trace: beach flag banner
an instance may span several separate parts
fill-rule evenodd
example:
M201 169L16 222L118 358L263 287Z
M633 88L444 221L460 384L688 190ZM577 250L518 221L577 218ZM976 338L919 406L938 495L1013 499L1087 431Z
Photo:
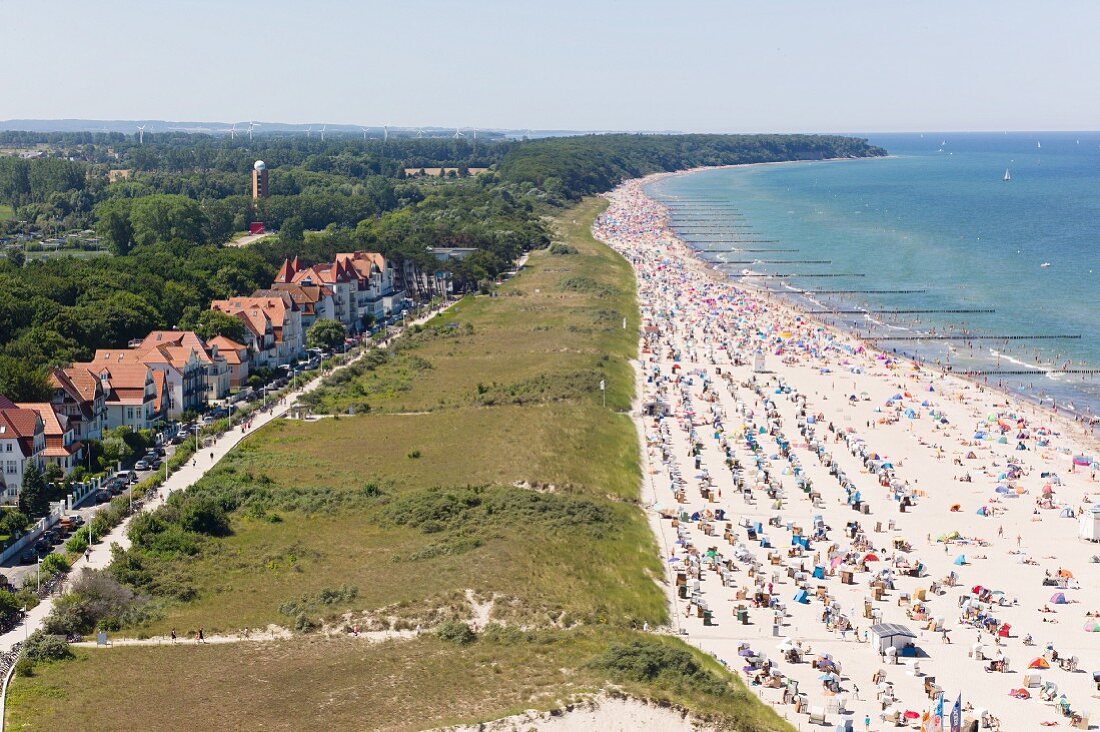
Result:
M606 387L605 380L601 380L599 384L600 391L604 391Z
M931 732L944 732L943 724L944 720L943 695L942 692L938 697L935 710L932 716Z
M950 728L951 732L961 732L961 722L962 718L961 701L961 692L957 698L952 708L950 719Z

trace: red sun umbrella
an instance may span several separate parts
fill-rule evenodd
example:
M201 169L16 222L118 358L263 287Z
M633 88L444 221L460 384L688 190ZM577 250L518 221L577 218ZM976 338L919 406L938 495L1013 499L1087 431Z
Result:
M866 562L876 562L881 561L877 555L873 553L869 553L864 556L863 561Z

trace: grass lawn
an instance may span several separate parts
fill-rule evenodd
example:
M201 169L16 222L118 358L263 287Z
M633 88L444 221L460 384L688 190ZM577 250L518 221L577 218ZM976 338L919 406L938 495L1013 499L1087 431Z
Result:
M789 729L716 663L681 642L632 630L644 621L659 625L667 616L658 546L636 501L640 481L637 438L629 416L638 322L632 274L625 260L591 239L587 228L604 203L590 199L559 218L557 241L570 245L532 253L524 272L499 288L496 296L471 298L400 343L395 355L363 358L363 367L331 377L316 406L340 414L353 405L357 416L272 424L248 438L221 466L180 498L230 507L230 535L195 539L193 554L180 553L190 539L178 530L166 544L159 533L115 563L117 574L152 596L160 611L151 621L121 629L121 635L236 631L242 627L362 624L365 629L431 627L444 620L471 618L467 594L492 603L489 630L464 647L433 637L377 645L302 633L289 640L264 644L122 648L79 654L75 660L37 666L33 678L17 678L7 709L11 729L61 729L91 720L95 729L172 729L186 727L196 710L210 729L413 729L498 718L531 707L551 708L575 694L616 685L630 692L679 703L745 731ZM614 651L641 642L643 662L634 665L635 650L616 655ZM611 653L612 665L592 665ZM604 407L599 380L608 383Z
M9 220L14 218L14 209L10 205L4 204L0 204L0 220Z
M600 631L546 631L482 636L472 645L460 646L432 637L375 644L353 639L298 638L279 642L197 646L192 642L171 646L81 650L76 661L36 666L35 677L18 680L8 698L8 729L17 731L70 729L119 730L181 730L201 728L235 730L416 730L505 716L529 709L549 709L612 684L623 691L689 707L705 716L713 715L738 732L785 729L783 722L740 685L718 699L697 688L662 677L643 683L616 676L586 662L599 656L610 643L629 644L631 633L607 629ZM694 661L709 674L718 674L718 664L695 651ZM679 646L676 641L653 639L652 646Z

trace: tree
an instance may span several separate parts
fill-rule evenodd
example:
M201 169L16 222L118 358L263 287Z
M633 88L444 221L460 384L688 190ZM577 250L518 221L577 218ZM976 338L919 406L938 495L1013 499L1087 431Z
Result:
M15 268L22 268L25 263L25 255L23 249L17 246L16 247L10 248L7 253L7 259Z
M20 512L32 517L37 518L45 515L49 511L48 489L43 472L33 460L27 463L18 502Z
M52 394L52 389L44 369L34 367L24 360L0 354L0 394L15 402L38 402L49 401Z
M30 523L29 517L21 511L12 509L6 509L0 517L0 533L8 534L10 536L20 535Z
M101 461L104 468L113 466L126 460L133 455L133 450L125 439L128 433L133 430L124 426L105 434L100 443L103 453Z
M304 238L304 223L301 217L293 214L284 220L279 231L279 236L286 241L291 242L301 242Z
M197 243L203 240L203 233L208 221L198 202L181 195L153 195L135 199L132 204L129 217L135 243L142 245L178 240Z
M206 341L218 336L223 336L239 343L243 343L245 338L245 325L240 319L217 310L204 310L185 325L181 322L181 326L192 330Z
M346 330L344 325L336 320L328 319L319 319L308 329L306 341L308 347L329 350L333 350L343 344L346 337Z
M133 244L133 231L130 221L130 206L132 202L130 199L118 199L103 202L95 207L96 222L95 229L100 236L107 240L109 248L115 255L122 256L128 254Z

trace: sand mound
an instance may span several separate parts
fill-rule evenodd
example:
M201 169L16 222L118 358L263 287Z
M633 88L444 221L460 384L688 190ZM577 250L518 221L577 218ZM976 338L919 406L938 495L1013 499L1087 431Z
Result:
M602 695L593 699L550 712L539 712L531 711L485 723L456 727L441 728L432 732L590 732L597 729L603 732L637 732L641 730L659 730L663 732L711 732L715 728L693 721L691 717L676 708L658 706L638 699Z

